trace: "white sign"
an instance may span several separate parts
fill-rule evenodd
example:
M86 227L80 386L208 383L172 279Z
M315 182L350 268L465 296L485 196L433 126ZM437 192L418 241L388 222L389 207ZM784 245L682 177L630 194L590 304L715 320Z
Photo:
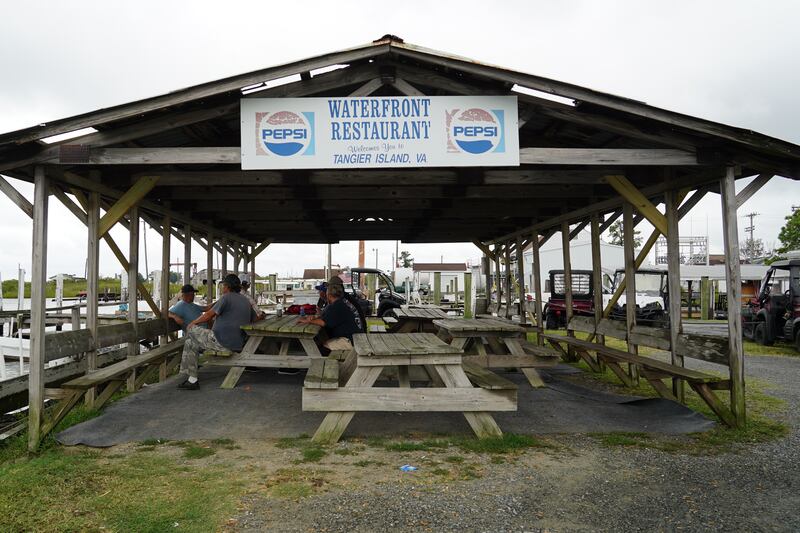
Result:
M242 169L357 168L392 167L490 166L519 166L519 152L517 100L515 96L471 96L403 97L345 97L309 98L241 99L241 129Z

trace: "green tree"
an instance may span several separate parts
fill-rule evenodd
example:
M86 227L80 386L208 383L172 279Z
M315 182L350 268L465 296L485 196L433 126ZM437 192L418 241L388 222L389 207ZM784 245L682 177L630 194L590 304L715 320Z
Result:
M618 221L609 226L608 231L610 240L610 244L621 246L624 246L624 234L622 226L622 222ZM641 231L634 229L634 248L639 248L642 243Z
M409 251L400 251L400 259L402 263L401 266L404 268L410 268L413 264L414 260Z
M170 271L169 278L170 283L176 283L182 278L182 274L181 274L177 272Z
M786 223L781 229L778 237L782 245L775 251L779 253L785 253L791 250L796 250L800 249L800 208L795 208L792 214L785 217Z

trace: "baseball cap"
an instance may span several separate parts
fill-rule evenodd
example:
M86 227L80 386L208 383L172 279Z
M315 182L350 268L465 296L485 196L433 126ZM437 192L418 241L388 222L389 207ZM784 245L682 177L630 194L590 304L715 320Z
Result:
M195 293L197 292L195 288L190 284L185 284L187 285L183 285L180 291L182 294L189 293Z
M328 283L326 282L322 282L314 287L315 290L320 291L327 291Z

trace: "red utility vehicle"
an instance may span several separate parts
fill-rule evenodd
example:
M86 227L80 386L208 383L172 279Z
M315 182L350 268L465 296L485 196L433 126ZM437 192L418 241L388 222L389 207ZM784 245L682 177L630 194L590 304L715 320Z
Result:
M556 329L566 325L565 284L564 270L550 270L549 275L549 285L550 297L543 310L546 329ZM573 270L571 274L573 307L573 315L584 315L593 316L594 311L593 300L593 272L589 270Z
M750 300L742 312L743 332L745 336L762 345L770 345L779 339L794 344L796 349L800 352L800 258L773 262L762 281L758 296ZM778 276L784 272L788 273L788 283L784 276Z

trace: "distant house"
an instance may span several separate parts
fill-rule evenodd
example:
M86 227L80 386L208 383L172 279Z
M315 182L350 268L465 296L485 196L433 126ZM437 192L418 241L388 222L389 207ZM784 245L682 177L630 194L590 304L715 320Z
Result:
M311 269L304 269L303 278L305 280L326 280L326 268L313 268ZM341 274L341 269L340 265L331 265L332 275Z
M449 288L463 290L464 284L464 275L468 270L466 263L421 263L415 262L413 265L414 276L419 285L427 285L433 288L434 275L435 271L441 273L441 278L442 292L447 293Z
M64 281L86 281L86 278L81 276L69 274L61 274L61 277L62 275ZM59 275L55 275L48 278L49 281L55 281Z

